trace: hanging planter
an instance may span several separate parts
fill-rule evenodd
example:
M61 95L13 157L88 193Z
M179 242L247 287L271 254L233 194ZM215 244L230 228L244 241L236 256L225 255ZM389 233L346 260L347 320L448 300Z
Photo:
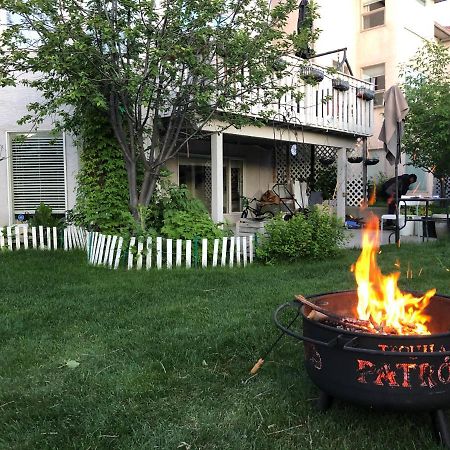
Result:
M334 158L328 158L322 157L324 158L319 158L320 163L324 166L330 166L335 162Z
M378 164L379 160L378 158L367 158L365 161L365 165L368 166L370 166Z
M363 158L359 156L351 156L347 158L348 162L353 164L360 163L363 161Z
M316 84L320 82L324 79L324 72L320 69L315 67L309 66L303 66L300 70L301 72L300 77L307 82L312 84Z
M288 63L284 60L281 58L280 58L273 60L271 64L274 72L278 79L282 78L284 74L284 72L288 66Z
M356 95L357 97L367 101L370 101L374 99L375 95L375 91L367 88L362 87L364 88L358 88L357 91Z
M349 90L349 81L341 79L342 78L336 78L332 79L332 84L333 88L339 91L345 91Z

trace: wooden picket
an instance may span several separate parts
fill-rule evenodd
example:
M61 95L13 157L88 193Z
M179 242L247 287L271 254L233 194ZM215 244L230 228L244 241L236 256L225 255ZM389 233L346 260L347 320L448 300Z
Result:
M147 238L146 247L146 253L147 251L146 260L146 268L147 270L151 268L152 249L152 238L150 237Z

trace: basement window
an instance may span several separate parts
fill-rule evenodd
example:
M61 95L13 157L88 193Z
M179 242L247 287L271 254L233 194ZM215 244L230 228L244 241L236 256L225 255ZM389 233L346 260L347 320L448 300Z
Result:
M10 142L11 154L13 209L14 215L23 214L33 214L42 202L51 207L53 213L61 214L66 211L66 186L64 144L63 136L54 136L47 133L37 132L26 134L12 134Z

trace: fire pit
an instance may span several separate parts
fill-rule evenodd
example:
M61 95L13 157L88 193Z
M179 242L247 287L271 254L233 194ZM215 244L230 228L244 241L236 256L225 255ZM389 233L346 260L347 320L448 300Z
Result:
M320 389L319 409L328 409L334 397L365 406L398 410L431 411L438 436L442 443L450 448L450 434L443 409L450 407L450 297L435 294L431 299L425 311L432 317L430 335L399 335L381 334L351 330L345 326L339 327L309 318L312 311L311 307L295 302L287 303L278 307L274 314L275 324L285 333L305 342L305 364L307 372L311 379ZM356 291L345 291L312 296L308 298L314 304L342 316L351 317L357 306L358 299ZM280 320L281 313L288 308L301 309L303 321L303 334L285 327Z
M306 299L300 295L296 297L298 301L281 305L274 313L275 323L283 332L305 342L305 365L310 378L321 390L319 406L323 410L330 407L333 397L369 407L398 410L431 411L436 431L441 442L450 449L450 433L443 409L450 407L450 297L436 294L436 290L432 289L423 294L401 291L396 285L401 273L383 275L376 261L379 250L378 218L373 217L363 235L363 250L352 270L355 275L357 290L316 295ZM280 319L281 313L288 308L295 308L303 317L303 334L284 325Z

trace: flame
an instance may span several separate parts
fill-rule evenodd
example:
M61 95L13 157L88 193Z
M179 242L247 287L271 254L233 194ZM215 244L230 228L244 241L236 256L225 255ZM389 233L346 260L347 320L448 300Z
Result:
M356 278L358 296L357 315L360 320L365 320L370 322L374 332L393 334L430 334L427 325L431 318L423 313L431 298L437 290L431 289L421 297L416 297L408 293L402 293L397 285L401 273L397 272L387 275L383 275L376 261L376 256L379 250L379 239L378 218L371 214L367 227L363 230L362 251L356 263L352 268Z

